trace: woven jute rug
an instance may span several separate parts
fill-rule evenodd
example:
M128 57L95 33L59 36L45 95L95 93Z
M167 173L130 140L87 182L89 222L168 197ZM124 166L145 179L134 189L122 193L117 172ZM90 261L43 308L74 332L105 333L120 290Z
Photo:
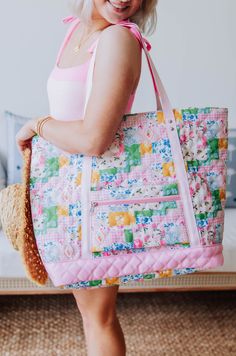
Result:
M119 293L117 299L117 313L125 336L127 349L127 356L179 356L198 356L212 355L223 356L236 355L236 291L215 291L213 292L196 292L128 293ZM0 356L33 356L38 355L57 356L86 356L86 350L81 316L72 293L62 295L0 296Z

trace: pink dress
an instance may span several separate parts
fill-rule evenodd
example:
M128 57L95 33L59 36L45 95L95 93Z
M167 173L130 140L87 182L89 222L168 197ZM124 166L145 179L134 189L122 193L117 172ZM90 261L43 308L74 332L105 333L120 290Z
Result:
M49 76L47 83L47 91L49 103L49 113L55 119L64 121L83 120L83 116L86 94L85 86L90 60L89 58L85 63L71 67L66 68L62 68L58 66L63 51L80 22L78 18L70 16L63 19L63 23L71 23L59 50L55 64ZM104 281L100 284L97 285L96 281L85 282L85 281L72 284L68 284L60 287L67 289L69 288L78 289L86 287L97 288L95 287L118 285L123 281L133 279L138 280L141 276L136 276L127 275L122 278L117 277L108 283ZM130 97L124 114L130 114L135 95L135 91ZM98 41L99 37L98 37L87 50L92 53ZM132 33L136 34L130 29Z

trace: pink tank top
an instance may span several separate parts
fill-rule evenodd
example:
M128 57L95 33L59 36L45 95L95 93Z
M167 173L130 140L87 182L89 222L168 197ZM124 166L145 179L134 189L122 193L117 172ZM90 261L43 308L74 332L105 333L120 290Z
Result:
M83 119L84 108L86 95L86 87L85 87L88 69L91 57L84 63L76 66L65 68L60 68L58 65L62 52L69 41L74 31L80 23L80 19L72 16L69 16L63 19L63 23L74 22L69 28L61 45L56 60L56 62L47 80L47 90L50 115L56 119L64 121L81 120ZM131 112L131 108L135 97L135 91L130 97L124 114L127 114ZM99 38L99 36L92 44L88 50L91 54Z

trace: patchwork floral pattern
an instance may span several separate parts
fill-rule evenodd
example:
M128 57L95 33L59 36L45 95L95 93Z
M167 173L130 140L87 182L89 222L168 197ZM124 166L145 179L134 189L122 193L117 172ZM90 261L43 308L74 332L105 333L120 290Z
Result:
M102 156L92 156L91 199L95 204L91 212L91 232L90 241L92 258L106 258L106 256L133 253L139 253L164 246L175 248L189 248L190 244L186 230L181 199L173 160L171 144L168 137L163 111L125 115L111 146ZM81 243L82 239L81 180L84 154L68 154L36 135L32 140L32 152L30 189L32 216L36 240L42 261L47 263L74 260L81 257ZM191 108L174 111L178 135L185 164L197 227L202 245L222 244L226 182L226 163L228 142L227 109L207 108ZM191 269L156 271L146 274L129 275L93 281L82 281L64 286L62 288L94 288L124 283L133 280L141 280L195 272L197 269Z

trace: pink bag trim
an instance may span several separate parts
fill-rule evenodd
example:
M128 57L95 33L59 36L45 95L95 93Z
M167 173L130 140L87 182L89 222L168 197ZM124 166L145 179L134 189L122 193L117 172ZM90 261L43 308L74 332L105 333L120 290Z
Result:
M217 245L167 249L164 245L154 252L151 251L117 256L108 256L104 258L92 259L90 255L90 259L77 258L66 262L46 263L45 267L54 285L59 286L64 284L75 283L81 281L102 279L117 276L117 277L130 274L147 273L155 271L161 271L171 269L193 268L200 269L208 269L217 267L223 265L224 259L222 252L223 248L222 244L217 244ZM88 264L88 268L86 268L86 264Z

